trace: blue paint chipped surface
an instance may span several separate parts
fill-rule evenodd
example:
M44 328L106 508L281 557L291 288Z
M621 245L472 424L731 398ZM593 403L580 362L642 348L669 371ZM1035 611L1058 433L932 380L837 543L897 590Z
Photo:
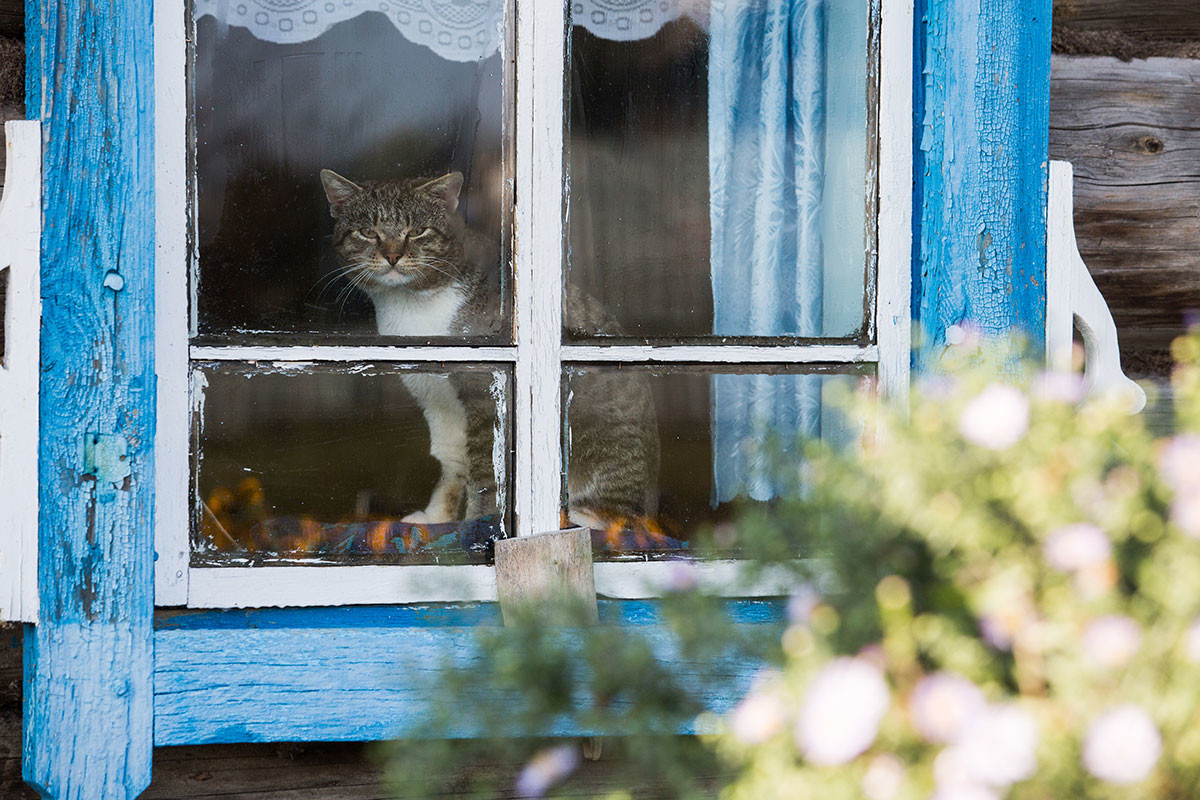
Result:
M154 398L153 0L92 4L74 1L28 0L26 4L27 109L41 120L44 134L39 488L40 514L39 573L40 623L27 631L23 731L23 774L45 798L136 798L150 782L152 739L153 584L152 561Z
M445 663L485 674L490 667L475 649L475 631L478 625L501 625L495 604L203 612L160 619L155 636L155 745L324 740L371 741L421 733L421 725L432 717L429 687ZM616 624L635 625L657 654L680 675L700 674L700 669L680 654L655 602L601 601L601 619ZM747 690L762 664L729 658L705 677L716 680L700 695L707 706L715 712L727 711ZM742 623L784 625L784 601L730 601L730 617ZM572 728L565 720L560 727L544 732L549 736L573 736L603 733ZM497 735L497 731L480 731L464 727L451 733L457 736ZM564 629L563 637L578 637L577 633Z
M946 328L966 321L995 336L1022 330L1035 350L1044 339L1051 0L918 0L915 37L915 158L913 315L925 334L917 356L917 367L930 367L945 344Z

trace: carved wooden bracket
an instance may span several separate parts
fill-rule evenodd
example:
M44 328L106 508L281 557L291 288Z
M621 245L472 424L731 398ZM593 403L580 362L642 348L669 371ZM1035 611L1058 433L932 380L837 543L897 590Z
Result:
M1118 393L1127 401L1130 413L1139 413L1146 405L1146 395L1143 389L1122 372L1116 327L1107 303L1094 282L1078 250L1073 219L1073 168L1069 162L1051 161L1050 166L1048 229L1046 351L1050 368L1064 370L1071 369L1074 329L1078 329L1084 342L1086 391L1091 395Z

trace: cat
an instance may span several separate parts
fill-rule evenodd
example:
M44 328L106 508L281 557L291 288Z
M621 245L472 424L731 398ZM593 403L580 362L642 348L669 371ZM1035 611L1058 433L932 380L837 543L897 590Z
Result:
M457 210L464 177L456 171L440 177L357 184L327 169L320 175L334 222L333 245L342 271L371 298L380 335L427 338L477 335L493 331L500 316L500 299L495 279L500 261L496 249L468 227ZM567 481L569 523L589 528L642 527L651 523L656 513L660 449L655 409L648 376L634 370L587 371L571 377L567 402L570 412ZM494 479L492 444L495 405L489 390L491 374L459 370L449 375L417 374L403 376L403 383L421 408L430 431L430 453L441 465L441 474L425 509L408 514L403 521L421 524L477 519L499 511L499 491ZM570 327L607 333L621 332L596 299L569 287L564 311Z

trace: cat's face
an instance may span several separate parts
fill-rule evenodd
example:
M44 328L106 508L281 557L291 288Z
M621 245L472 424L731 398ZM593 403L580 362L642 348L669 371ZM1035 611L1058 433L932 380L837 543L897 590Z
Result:
M344 273L351 281L369 292L403 287L412 291L429 290L452 284L460 278L465 227L456 209L464 177L458 171L436 179L377 183L360 186L329 170L322 170L321 178L335 223L333 243Z

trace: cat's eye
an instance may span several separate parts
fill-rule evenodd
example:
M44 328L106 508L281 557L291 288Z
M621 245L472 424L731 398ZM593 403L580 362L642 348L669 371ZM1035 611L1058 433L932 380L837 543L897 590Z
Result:
M415 239L422 238L433 232L432 229L427 227L414 229L409 233L409 239Z
M371 228L361 228L356 231L357 234L362 237L369 240L377 240L380 238L377 231Z

